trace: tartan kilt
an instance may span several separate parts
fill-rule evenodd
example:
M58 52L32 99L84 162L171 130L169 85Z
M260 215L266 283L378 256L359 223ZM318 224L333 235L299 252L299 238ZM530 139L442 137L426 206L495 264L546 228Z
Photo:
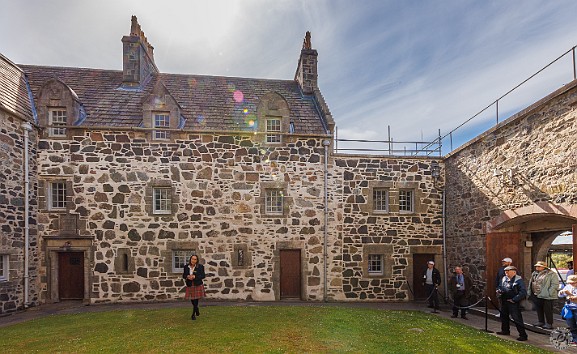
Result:
M195 285L189 286L191 287L186 287L185 299L192 299L190 300L198 299L202 298L206 296L205 289L204 285L202 284L197 286Z

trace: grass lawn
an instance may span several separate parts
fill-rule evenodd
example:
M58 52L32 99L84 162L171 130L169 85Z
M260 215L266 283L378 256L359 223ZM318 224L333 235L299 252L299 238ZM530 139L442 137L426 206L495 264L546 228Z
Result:
M308 306L201 306L201 314L195 322L190 320L191 309L177 308L154 310L127 310L50 316L0 329L0 353L29 352L177 352L210 353L234 352L239 353L303 353L333 352L380 353L543 353L547 351L527 345L504 340L454 322L421 312L393 311L339 307Z

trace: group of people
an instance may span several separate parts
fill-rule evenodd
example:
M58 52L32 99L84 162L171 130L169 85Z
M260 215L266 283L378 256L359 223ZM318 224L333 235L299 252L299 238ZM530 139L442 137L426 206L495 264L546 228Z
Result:
M555 302L561 297L567 300L566 308L573 313L573 316L567 316L566 321L573 337L577 340L577 276L573 272L572 261L569 265L570 270L567 279L567 285L559 291L559 278L556 273L548 267L547 263L540 261L536 262L527 288L522 277L514 265L511 258L507 257L502 260L502 265L499 269L495 281L496 291L500 307L501 330L496 334L503 335L510 335L510 318L512 319L519 334L517 340L526 341L528 337L521 312L520 303L527 297L532 302L537 313L538 321L534 326L549 329L553 329L553 314ZM470 290L472 286L471 278L464 274L461 266L455 266L454 272L449 281L449 292L452 296L453 301L452 312L455 319L460 314L461 318L467 319L466 315ZM440 273L434 266L434 261L429 261L426 269L423 273L423 282L428 298L429 306L436 311L439 306L438 294L437 290L441 283Z

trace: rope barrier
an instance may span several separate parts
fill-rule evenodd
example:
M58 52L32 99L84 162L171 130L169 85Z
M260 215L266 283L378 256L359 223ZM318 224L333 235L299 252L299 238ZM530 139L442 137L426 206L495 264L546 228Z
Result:
M469 309L476 306L484 300L484 298L481 298L480 300L475 303L471 305L465 306L456 306L455 302L450 300L449 298L448 302L453 304L453 306L457 307L459 309Z

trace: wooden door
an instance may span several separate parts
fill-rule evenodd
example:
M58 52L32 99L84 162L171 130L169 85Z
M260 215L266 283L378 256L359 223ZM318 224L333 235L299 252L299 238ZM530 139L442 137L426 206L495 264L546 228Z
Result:
M300 298L301 292L301 259L300 250L280 250L280 298Z
M518 267L518 272L521 273L523 268L523 264L521 264L521 254L522 250L521 245L521 233L490 233L486 235L486 268L487 280L486 293L495 303L496 278L498 270L501 266L501 260L506 257L512 258L514 266Z
M427 267L427 262L434 259L434 254L413 254L413 283L412 288L414 296L414 300L419 300L426 299L427 295L423 283L422 273Z
M75 299L83 299L84 295L84 256L83 252L61 252L58 257L59 261L58 280L59 296L60 300Z

